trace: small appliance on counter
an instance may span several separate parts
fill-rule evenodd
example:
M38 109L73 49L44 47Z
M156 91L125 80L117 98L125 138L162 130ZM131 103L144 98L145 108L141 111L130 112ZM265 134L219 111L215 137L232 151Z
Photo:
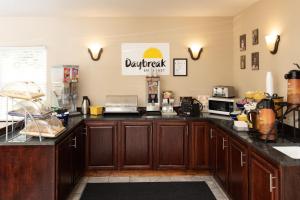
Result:
M214 97L220 97L227 98L231 98L235 97L234 91L234 87L230 86L216 86L213 88L212 95Z
M202 111L203 107L203 105L196 99L192 97L180 97L180 104L179 115L184 116L199 116L201 111Z
M177 115L176 111L175 113L173 106L174 108L174 101L175 103L174 94L172 91L165 91L163 92L162 109L162 115L170 116L170 115L174 116L172 115Z
M104 114L139 114L138 109L138 96L136 95L108 95L106 96L105 109Z
M276 113L274 109L274 101L271 99L266 99L263 99L259 102L257 104L256 110L251 110L248 114L248 119L252 124L254 129L256 129L260 134L259 138L265 140L271 141L276 140L276 122L275 124L276 117Z
M238 110L236 104L236 102L237 100L233 98L224 98L210 97L208 100L208 112L212 114L228 115L229 117L230 113L231 113Z
M285 74L285 79L289 80L288 81L288 87L287 102L290 104L295 104L300 105L300 70L293 70L292 70L288 72L290 73ZM294 65L295 65L300 69L300 65L299 65L295 63Z
M89 100L88 96L83 96L83 98L81 106L81 110L83 115L85 115L89 114L89 108L91 104L90 100Z
M63 65L59 66L56 66L52 67L51 71L51 75L52 91L54 95L53 97L52 95L52 105L53 107L57 107L68 110L70 114L70 116L80 115L80 112L77 112L78 89L79 73L79 66L73 65Z
M148 76L150 77L146 77L146 109L147 115L152 114L156 115L160 115L161 114L160 109L160 105L161 101L160 96L160 78L157 76Z

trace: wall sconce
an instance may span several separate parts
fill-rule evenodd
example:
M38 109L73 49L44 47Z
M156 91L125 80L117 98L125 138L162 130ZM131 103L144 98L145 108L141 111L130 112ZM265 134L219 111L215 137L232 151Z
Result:
M197 60L199 59L201 54L203 50L203 48L201 46L197 45L192 45L192 46L188 48L188 51L192 59L193 60Z
M90 54L92 60L94 61L98 61L100 58L103 51L103 48L98 44L95 44L91 45L88 49L89 54Z
M269 50L271 54L275 54L277 53L280 40L280 35L274 34L270 34L272 35L267 35L265 38L267 46L267 47Z

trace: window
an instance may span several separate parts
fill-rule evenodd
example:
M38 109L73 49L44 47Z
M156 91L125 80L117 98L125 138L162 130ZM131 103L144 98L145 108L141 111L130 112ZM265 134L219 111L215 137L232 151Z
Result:
M9 83L17 81L32 81L39 85L42 89L46 95L47 81L47 53L45 47L0 47L0 89L4 86ZM0 121L6 120L6 98L0 97Z

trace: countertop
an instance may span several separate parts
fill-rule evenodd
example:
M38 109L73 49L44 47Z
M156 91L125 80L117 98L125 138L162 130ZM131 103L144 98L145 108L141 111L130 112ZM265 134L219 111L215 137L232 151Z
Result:
M248 132L235 131L232 127L233 127L233 121L226 117L215 115L211 115L207 113L203 113L196 117L167 116L126 116L122 115L114 116L81 116L73 117L69 118L69 122L67 126L65 131L61 135L56 138L44 138L42 142L39 142L38 138L34 138L29 141L25 142L5 142L5 135L0 137L0 146L7 145L54 145L58 143L66 137L71 130L84 120L88 121L99 120L104 120L108 121L115 120L139 120L143 121L152 120L172 120L195 121L206 121L211 123L222 129L230 135L238 139L239 139L251 148L263 155L275 163L284 166L300 166L300 159L293 159L278 151L271 146L300 146L300 143L293 143L290 141L282 138L278 138L276 142L266 143L258 139Z

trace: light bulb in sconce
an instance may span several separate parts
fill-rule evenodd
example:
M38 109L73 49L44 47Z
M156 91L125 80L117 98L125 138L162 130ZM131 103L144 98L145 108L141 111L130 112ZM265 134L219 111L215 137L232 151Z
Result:
M199 59L201 54L203 50L203 47L201 45L193 44L194 45L190 45L192 46L188 48L188 52L189 52L191 57L193 60L197 60Z
M90 46L88 49L88 51L90 55L92 60L94 61L98 61L100 58L103 51L103 49L100 44L96 43L95 43L91 45Z
M278 34L272 34L265 36L265 38L267 47L271 54L275 54L277 53L280 40L280 35Z

